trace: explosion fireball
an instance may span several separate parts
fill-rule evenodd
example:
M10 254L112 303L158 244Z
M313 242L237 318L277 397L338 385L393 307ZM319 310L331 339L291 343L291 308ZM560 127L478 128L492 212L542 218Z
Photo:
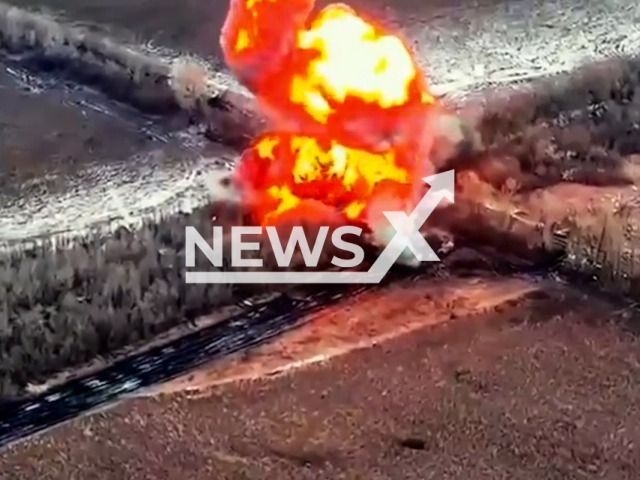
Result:
M263 225L274 224L282 213L289 211L308 201L320 202L334 209L350 221L371 225L372 208L381 208L381 199L393 199L394 204L383 207L412 211L423 177L433 173L428 157L432 142L428 119L435 106L426 81L405 41L343 4L333 4L314 14L312 0L233 0L222 31L221 42L226 61L242 82L253 91L270 124L270 131L258 137L243 154L234 175L245 204L250 207L256 221Z

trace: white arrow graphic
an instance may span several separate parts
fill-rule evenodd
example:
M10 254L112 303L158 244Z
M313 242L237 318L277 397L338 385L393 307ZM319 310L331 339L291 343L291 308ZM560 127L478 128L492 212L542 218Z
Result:
M431 187L409 216L403 211L383 212L397 232L367 273L376 277L380 274L380 281L394 264L405 249L409 248L419 261L439 261L438 257L419 230L444 197L453 203L455 182L454 169L435 175L423 178Z

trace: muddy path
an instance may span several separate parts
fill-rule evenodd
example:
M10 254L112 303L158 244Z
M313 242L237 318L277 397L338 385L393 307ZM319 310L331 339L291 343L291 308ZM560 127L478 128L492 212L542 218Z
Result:
M453 317L462 317L492 310L495 306L517 300L545 289L545 282L534 277L520 276L498 278L473 276L469 278L439 278L409 282L405 281L390 285L383 291L364 292L356 296L348 296L336 305L329 305L319 312L311 315L302 327L287 332L250 350L231 355L217 362L212 362L169 381L138 392L134 396L153 396L182 392L205 397L212 388L221 384L253 380L277 375L292 374L313 364L330 362L351 352L366 349L429 327L449 321Z

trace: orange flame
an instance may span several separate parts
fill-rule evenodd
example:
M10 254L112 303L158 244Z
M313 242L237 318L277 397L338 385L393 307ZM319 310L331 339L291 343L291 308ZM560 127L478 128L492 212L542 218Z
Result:
M351 219L357 219L364 208L376 185L385 179L407 185L410 179L408 171L398 166L393 151L381 155L347 147L332 140L323 144L316 138L294 134L276 133L267 133L258 138L242 156L236 176L252 186L252 195L257 191L265 192L267 198L249 202L255 204L260 220L268 222L281 213L298 205L301 198L320 200Z
M313 21L309 29L298 32L297 47L300 51L317 52L317 56L308 62L305 71L294 75L291 84L291 100L304 106L305 110L319 122L325 123L330 115L335 112L350 98L357 99L369 104L375 104L383 109L403 105L409 101L411 82L420 74L410 54L399 38L385 34L356 15L354 11L344 5L332 5L323 10Z
M255 218L262 223L274 221L281 213L296 207L302 199L315 199L331 206L350 219L359 219L379 184L411 185L413 166L429 145L426 119L434 101L406 43L398 36L386 33L381 27L359 15L350 7L340 4L329 5L314 16L308 16L314 4L306 0L232 0L231 8L223 29L221 41L226 60L238 75L256 94L275 130L258 138L242 156L235 176L246 189L246 202L254 205Z

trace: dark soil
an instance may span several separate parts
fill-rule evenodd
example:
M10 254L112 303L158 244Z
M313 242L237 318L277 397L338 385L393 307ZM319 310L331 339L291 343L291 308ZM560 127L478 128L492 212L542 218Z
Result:
M625 326L638 321L631 310L561 289L507 305L485 315L458 319L280 377L221 386L196 399L182 394L127 401L112 410L81 418L4 452L0 458L0 478L97 479L179 479L187 475L193 479L341 478L412 479L597 479L623 480L637 478L640 437L637 421L640 378L638 339Z

